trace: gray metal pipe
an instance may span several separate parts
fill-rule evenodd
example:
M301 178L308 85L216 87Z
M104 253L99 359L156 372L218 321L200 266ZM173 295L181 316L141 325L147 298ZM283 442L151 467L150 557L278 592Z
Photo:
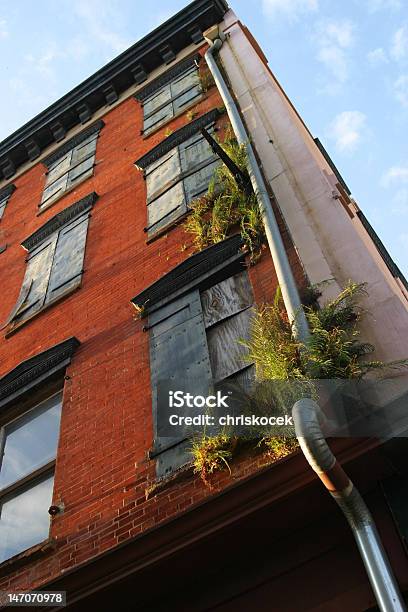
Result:
M214 58L214 54L222 47L222 41L218 38L206 52L205 58L224 103L235 135L239 144L245 146L248 159L248 171L253 188L258 201L265 228L267 239L282 295L295 337L301 342L306 344L310 334L308 324L302 306L291 268L286 253L264 180L260 170L249 138L234 101Z
M307 397L295 403L292 413L298 440L302 450L308 462L321 479L341 509L351 528L358 547L380 610L384 612L402 612L406 609L395 578L382 544L372 516L360 494L337 461L330 449L323 435L320 423L324 417L317 403Z
M352 530L380 609L384 612L402 612L406 610L394 576L371 515L364 501L331 452L323 435L319 421L321 414L319 406L307 397L295 403L293 413L296 435L305 457L336 501L343 512ZM204 56L225 105L233 130L239 144L245 146L248 159L248 171L259 205L272 258L285 305L295 338L306 345L310 337L309 327L283 243L267 190L246 130L235 103L214 58L224 42L218 37L214 42L207 39L211 45Z

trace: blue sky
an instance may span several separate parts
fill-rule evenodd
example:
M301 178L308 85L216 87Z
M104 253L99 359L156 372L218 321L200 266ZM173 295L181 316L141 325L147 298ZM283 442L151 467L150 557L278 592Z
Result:
M407 273L408 262L408 1L402 0L230 0L231 6L259 41L269 60L269 64L314 135L319 137L328 150L356 198L401 269ZM156 26L188 3L183 0L45 0L12 2L0 0L0 110L3 120L0 126L0 141Z

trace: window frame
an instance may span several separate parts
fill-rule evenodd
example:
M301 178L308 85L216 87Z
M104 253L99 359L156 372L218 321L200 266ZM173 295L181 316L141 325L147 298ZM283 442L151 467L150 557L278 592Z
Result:
M84 261L89 229L89 222L92 208L98 196L94 191L87 196L83 198L52 218L21 244L28 252L26 259L26 266L19 294L6 322L1 329L7 328L6 338L33 318L77 289L81 286L84 269ZM83 240L83 248L79 253L81 268L80 272L74 275L57 287L51 287L51 280L56 269L60 252L57 247L61 236L83 223L86 225ZM28 272L30 261L46 250L51 248L51 260L44 273L31 278ZM26 303L31 291L34 281L39 278L44 281L45 289L37 300L42 302L39 307L32 310L36 302L27 305ZM50 298L51 292L70 282L74 279L78 279L69 285L66 289ZM27 317L20 317L26 311L31 311Z
M0 190L0 222L2 218L3 218L5 210L9 201L11 196L15 190L16 188L14 184L11 184L1 189Z
M222 389L224 385L241 384L234 382L243 375L249 375L248 381L254 364L245 362L239 355L238 342L242 335L236 335L235 340L237 346L231 352L232 360L222 363L224 369L232 365L235 369L220 377L220 365L213 361L217 351L213 339L215 335L235 321L237 326L238 319L243 316L249 323L255 302L254 292L248 272L248 270L233 271L220 281L210 274L208 282L204 287L199 285L161 307L156 309L150 314L148 323L152 404L153 433L154 437L152 446L148 458L156 460L156 472L158 478L166 478L189 463L189 436L181 435L177 438L161 438L159 434L160 426L159 387L167 378L163 369L157 368L156 362L162 362L158 350L166 337L173 343L174 364L177 363L177 336L193 333L198 342L194 349L192 342L190 346L191 352L188 369L191 377L191 372L199 363L200 377L192 376L204 389L207 385L208 391ZM211 322L206 322L206 309L202 298L205 293L226 282L233 286L235 291L238 286L245 289L245 304L238 305L219 319ZM179 316L182 311L186 311L186 320ZM158 333L157 328L164 324L164 330ZM199 360L196 364L192 355L199 356ZM174 375L174 369L178 368L172 365L172 379ZM170 323L172 318L176 319L174 323ZM197 391L202 394L201 386ZM167 361L163 363L165 371ZM177 388L183 388L182 383Z
M203 190L191 197L186 182L210 166L219 166L222 162L217 154L213 152L201 133L201 129L205 127L210 132L215 131L217 120L221 114L220 109L213 109L175 132L135 162L136 167L142 171L146 186L147 225L143 228L147 235L147 243L165 233L171 227L178 224L189 213L191 202L207 190L209 181ZM152 193L149 193L148 179L164 164L172 159L176 158L177 173L168 180ZM164 214L153 222L150 221L149 216L153 206L171 190L180 187L179 202ZM191 146L203 142L209 151L209 156L189 165L185 151ZM162 222L168 216L168 221Z
M142 115L143 126L140 132L143 137L148 137L164 125L194 105L203 97L204 93L200 78L199 63L202 57L198 52L192 56L180 62L154 80L135 95L135 99L139 101L142 107ZM191 73L197 76L196 82L180 91L173 94L172 89L179 80L183 79ZM152 111L145 114L145 109L148 104L158 96L162 95L165 91L169 91L169 96L165 101ZM145 125L146 121L159 113L169 105L171 109L170 114L167 114L146 128ZM179 107L175 104L178 99L186 94L197 87L197 93L186 101L183 105Z
M100 120L70 139L50 155L43 160L43 163L47 169L45 173L45 183L43 187L40 203L38 205L38 215L48 209L68 193L77 188L80 184L93 176L96 162L97 143L100 132L104 125L104 121ZM66 170L58 175L52 182L48 183L49 178L62 162L70 156L69 164ZM74 161L75 153L89 144L94 143L92 150L82 159ZM92 165L88 168L76 178L70 179L71 173L83 164L92 159ZM56 184L65 177L65 185L64 185L44 200L44 196L51 186Z
M152 324L160 320L168 307L169 318L179 313L177 301L184 296L191 303L191 296L198 290L201 300L204 293L219 284L247 270L242 239L238 233L195 254L186 259L136 296L131 301L138 309L142 309L142 317L148 317L148 323L143 329L149 331ZM155 438L159 429L157 420L153 424L154 439L148 458L156 460L156 478L167 477L188 463L188 458L180 461L183 439L165 449L165 439ZM238 315L250 310L255 304L254 289L249 275L247 280L251 295L247 304L241 304L233 314L223 317L206 328L204 318L204 307L201 301L201 312L203 327L206 337L205 349L210 359L207 332ZM234 383L234 378L244 373L244 379L250 372L252 364L244 365L223 379L217 380L211 364L211 384L216 388L220 385ZM152 420L158 413L158 396L152 385ZM152 337L154 331L149 333L149 345L150 359L152 359ZM153 378L160 379L155 372ZM170 331L176 333L176 327ZM197 327L197 334L202 332Z
M61 416L60 418L56 446L55 456L45 463L24 476L0 489L0 522L3 504L38 485L52 476L54 479L61 424ZM63 388L59 384L59 389L52 392L30 407L26 406L23 410L19 411L6 421L0 424L0 472L1 472L7 435L6 429L29 414L41 409L41 405L55 397L60 396L61 415L63 404ZM44 541L45 540L41 540L0 562L0 564L8 561L14 557L19 555ZM43 510L47 512L48 508Z

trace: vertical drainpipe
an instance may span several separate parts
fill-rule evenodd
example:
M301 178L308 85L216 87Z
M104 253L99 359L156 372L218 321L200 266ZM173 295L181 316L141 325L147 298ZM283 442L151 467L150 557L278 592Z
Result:
M364 564L379 607L382 612L404 612L406 609L396 581L379 537L372 517L363 499L335 458L327 444L320 425L321 414L319 406L307 397L296 402L293 409L296 436L306 459L340 507L351 528ZM311 335L309 327L283 243L267 190L250 141L236 105L214 58L225 40L225 34L217 30L214 40L206 39L210 46L205 55L205 59L224 103L235 135L239 144L245 146L247 154L249 175L260 209L271 254L288 317L292 325L294 337L306 346Z

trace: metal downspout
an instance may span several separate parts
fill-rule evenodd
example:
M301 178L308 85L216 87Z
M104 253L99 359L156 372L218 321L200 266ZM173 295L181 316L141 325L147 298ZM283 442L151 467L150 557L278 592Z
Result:
M351 528L356 541L378 604L382 612L404 612L406 609L387 557L380 540L372 517L364 501L331 452L323 435L319 421L321 414L319 406L307 397L295 403L293 413L296 435L306 459L341 508ZM309 327L283 243L269 196L250 141L236 105L214 58L224 42L219 37L213 41L206 39L210 46L204 56L224 103L235 135L239 144L245 146L248 160L248 171L253 188L258 201L272 258L285 305L295 338L306 345L310 336Z

